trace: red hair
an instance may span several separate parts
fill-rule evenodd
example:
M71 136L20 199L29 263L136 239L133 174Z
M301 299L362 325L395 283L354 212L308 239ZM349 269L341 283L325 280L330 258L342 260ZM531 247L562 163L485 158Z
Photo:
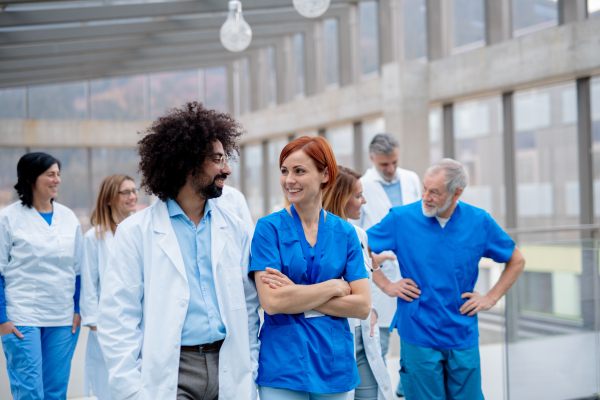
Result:
M279 166L281 167L286 158L297 151L303 150L314 162L319 172L323 172L327 168L329 181L323 184L322 189L326 189L333 184L336 178L338 169L333 151L326 139L320 136L315 137L303 136L291 142L284 147L280 155Z

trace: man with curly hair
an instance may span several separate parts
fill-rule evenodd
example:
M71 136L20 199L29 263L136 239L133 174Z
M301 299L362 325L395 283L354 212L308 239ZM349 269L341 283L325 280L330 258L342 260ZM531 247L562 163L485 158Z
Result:
M128 218L118 227L102 284L98 337L108 369L111 392L115 399L158 400L234 400L257 399L256 381L259 344L258 337L259 319L257 311L259 303L254 282L248 279L250 240L244 223L237 217L213 201L222 194L224 183L231 171L226 161L237 149L235 142L244 131L229 115L206 109L201 103L193 102L173 110L153 123L138 144L143 188L160 199L157 203Z

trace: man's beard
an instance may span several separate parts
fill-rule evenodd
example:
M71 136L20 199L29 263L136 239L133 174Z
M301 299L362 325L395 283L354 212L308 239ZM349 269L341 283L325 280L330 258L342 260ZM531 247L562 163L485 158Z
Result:
M436 217L445 212L451 206L452 202L452 197L453 196L449 195L444 205L440 208L436 205L433 203L427 203L424 201L422 201L422 211L425 216L428 217L433 218L431 217ZM425 208L425 204L432 205L436 207L432 210L428 210Z
M391 177L388 177L382 172L376 168L376 170L382 179L384 179L384 181L389 183L390 182L393 180L396 174L396 170L394 170L393 175L392 173Z
M200 182L203 178L209 176L205 172L201 172L201 177L194 182L194 191L196 195L205 199L209 199L216 198L222 196L223 188L216 185L215 181L218 179L226 179L228 175L224 174L220 174L214 177L214 179L208 185L204 185Z

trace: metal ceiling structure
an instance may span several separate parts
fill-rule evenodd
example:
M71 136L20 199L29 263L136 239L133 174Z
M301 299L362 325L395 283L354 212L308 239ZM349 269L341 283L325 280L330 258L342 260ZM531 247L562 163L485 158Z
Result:
M284 36L299 33L310 33L317 21L327 18L347 19L349 5L357 0L333 0L329 10L317 20L306 19L296 12L290 0L243 0L244 17L253 29L252 44L244 52L232 53L223 48L219 39L219 30L227 16L227 0L202 0L147 2L120 0L116 1L70 0L55 2L35 0L0 0L0 88L52 83L219 65L249 56L258 48L273 45ZM311 46L306 40L305 47ZM344 35L340 31L340 41Z

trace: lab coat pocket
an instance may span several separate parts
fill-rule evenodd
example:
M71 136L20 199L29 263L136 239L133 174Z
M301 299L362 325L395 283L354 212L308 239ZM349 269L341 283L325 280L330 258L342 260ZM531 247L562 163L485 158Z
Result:
M230 310L236 310L245 308L245 297L241 270L237 268L231 268L225 270L226 279Z
M28 317L32 314L35 306L37 281L35 280L22 280L14 285L14 289L10 286L6 292L6 305L11 315L8 315L9 320L14 319L15 315L12 314L19 314Z
M331 368L332 385L335 386L333 382L340 383L343 385L347 385L351 377L351 373L352 369L356 364L354 360L353 351L354 347L352 334L345 329L333 328L331 329L333 349L333 358Z

